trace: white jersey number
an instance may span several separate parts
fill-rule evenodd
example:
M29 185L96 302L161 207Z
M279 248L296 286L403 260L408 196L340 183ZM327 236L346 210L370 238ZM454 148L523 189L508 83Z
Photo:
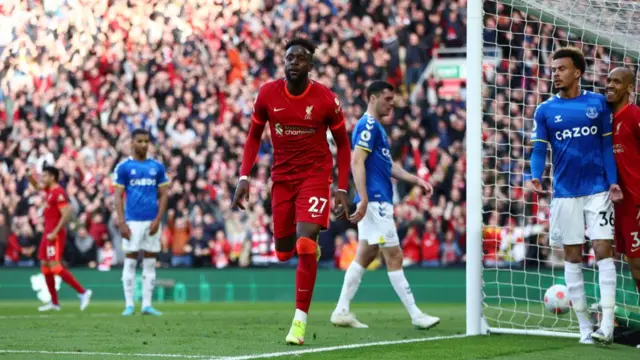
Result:
M311 205L308 211L312 213L322 213L327 203L327 199L323 198L319 198L314 196L309 199L309 202ZM320 204L320 208L318 210L318 208L319 203Z

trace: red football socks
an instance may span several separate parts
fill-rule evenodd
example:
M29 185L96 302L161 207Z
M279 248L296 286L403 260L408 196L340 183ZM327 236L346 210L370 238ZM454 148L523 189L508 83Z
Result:
M85 289L75 278L66 268L62 268L62 270L58 273L62 280L76 290L78 294L83 294L85 293Z
M55 305L59 305L57 291L55 287L55 279L54 274L50 273L45 273L47 274L44 274L47 287L51 296L51 303Z
M317 271L316 248L317 245L315 241L309 238L302 237L297 240L296 248L298 253L299 260L296 273L296 308L308 314L312 297L316 279Z

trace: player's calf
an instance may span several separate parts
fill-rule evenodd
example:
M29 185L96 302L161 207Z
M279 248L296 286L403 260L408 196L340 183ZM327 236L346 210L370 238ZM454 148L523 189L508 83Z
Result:
M591 336L597 342L607 344L611 343L614 329L614 312L616 289L616 268L612 257L613 255L612 240L594 240L592 243L596 257L598 268L600 292L602 311L603 315L601 323L601 328Z
M55 274L51 270L47 261L42 261L41 271L45 279L45 282L49 291L51 298L50 303L44 305L38 308L39 311L60 310L58 297L57 290L55 286Z
M387 265L389 279L395 291L411 317L412 324L418 328L423 329L428 329L439 324L440 319L423 313L417 306L409 284L404 274L402 267L402 259L403 261L402 251L398 245L381 248Z

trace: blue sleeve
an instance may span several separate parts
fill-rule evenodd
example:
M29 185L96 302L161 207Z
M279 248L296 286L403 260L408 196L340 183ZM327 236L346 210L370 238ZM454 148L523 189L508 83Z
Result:
M156 180L159 187L160 186L168 185L169 182L164 165L160 164L159 167Z
M534 116L534 122L532 131L531 136L531 142L544 142L549 143L550 140L548 136L548 131L546 122L546 118L544 113L544 109L542 105L539 105L536 109Z
M539 105L534 116L534 125L532 130L531 139L533 143L533 150L531 156L530 162L532 178L535 179L541 180L545 168L547 145L549 142L548 133L543 108Z
M115 186L125 188L127 183L127 172L125 168L124 163L120 163L116 168L114 172L114 178Z
M359 148L364 150L368 152L372 152L374 148L377 135L378 131L374 120L368 120L359 123L356 128L353 135L352 143L355 148Z
M604 110L601 113L600 118L602 122L602 144L603 158L605 170L605 175L609 185L617 184L617 170L616 163L613 151L612 128L613 130L613 115L606 102L603 107Z

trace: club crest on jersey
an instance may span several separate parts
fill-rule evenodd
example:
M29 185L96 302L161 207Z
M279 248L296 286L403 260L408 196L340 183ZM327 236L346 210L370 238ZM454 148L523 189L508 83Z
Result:
M278 136L282 136L284 132L282 126L281 127L280 123L276 123L275 128L276 133Z
M311 120L312 116L313 105L306 107L306 113L305 120Z
M338 97L334 98L334 103L335 101L336 107L335 112L336 114L340 112L341 108L340 102L338 98L336 98Z
M596 108L594 107L587 107L586 112L586 116L591 119L595 119L598 117L598 113Z
M153 168L149 170L149 175L152 176L156 176L157 174L157 173L156 169Z

